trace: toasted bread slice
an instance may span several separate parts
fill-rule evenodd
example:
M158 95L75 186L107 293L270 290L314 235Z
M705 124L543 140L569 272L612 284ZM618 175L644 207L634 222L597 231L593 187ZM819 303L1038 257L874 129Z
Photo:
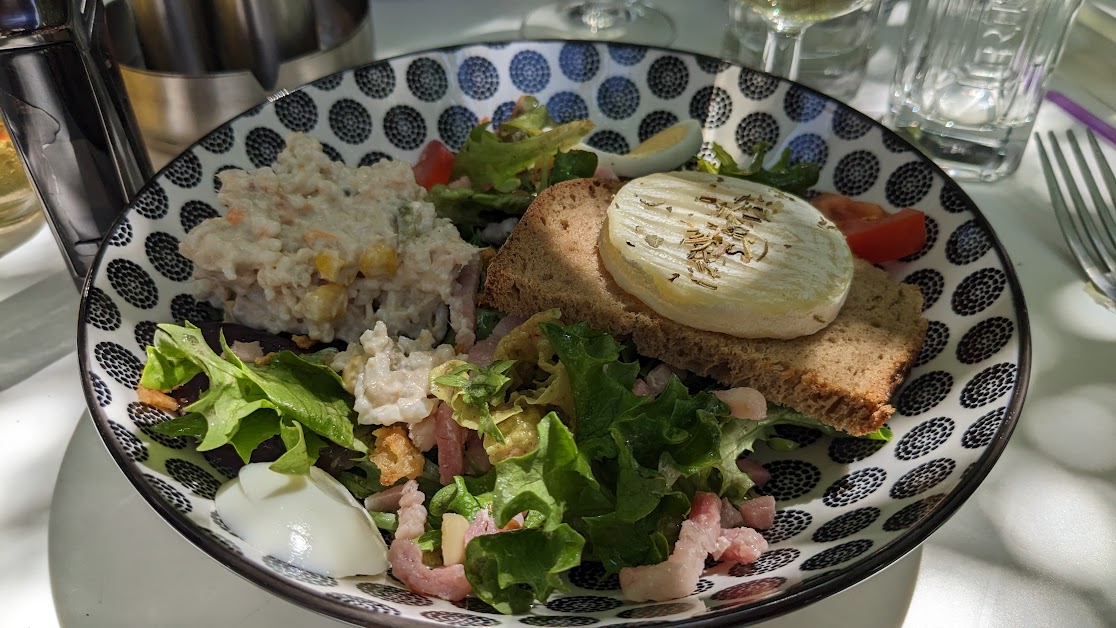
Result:
M928 323L922 316L922 295L916 287L895 282L884 271L858 260L850 293L836 321L813 335L788 340L744 339L685 326L659 315L617 286L600 261L597 242L609 203L621 182L583 178L554 185L538 196L488 267L484 291L484 301L501 310L525 316L557 306L566 321L580 321L631 340L640 353L713 379L729 387L748 386L761 391L770 402L786 405L855 436L874 432L893 415L889 398L909 369L923 342Z

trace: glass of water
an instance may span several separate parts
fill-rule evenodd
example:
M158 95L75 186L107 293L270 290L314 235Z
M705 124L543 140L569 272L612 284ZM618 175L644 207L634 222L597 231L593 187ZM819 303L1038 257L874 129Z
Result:
M1082 0L912 0L906 26L906 44L901 50L889 100L890 124L958 180L995 181L1014 171L1019 163L1048 83L1063 49L1069 29Z

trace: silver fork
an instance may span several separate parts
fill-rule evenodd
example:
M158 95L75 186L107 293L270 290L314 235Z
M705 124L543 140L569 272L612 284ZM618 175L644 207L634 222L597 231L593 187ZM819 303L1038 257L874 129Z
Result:
M1091 168L1073 131L1066 132L1070 149L1074 154L1078 168L1076 174L1071 168L1054 133L1048 132L1050 147L1061 173L1063 183L1072 201L1072 207L1066 203L1052 164L1040 135L1035 134L1041 160L1058 223L1065 239L1078 263L1098 290L1116 301L1116 179L1092 131L1087 131L1087 138L1091 148L1095 167L1108 188L1109 200L1105 200L1096 182ZM1076 181L1083 181L1092 200L1091 208L1082 195Z

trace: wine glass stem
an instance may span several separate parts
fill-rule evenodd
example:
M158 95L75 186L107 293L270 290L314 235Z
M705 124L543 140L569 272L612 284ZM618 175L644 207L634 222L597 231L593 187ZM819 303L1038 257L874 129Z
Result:
M798 78L799 64L801 51L802 36L806 27L790 29L771 25L769 27L763 54L764 70L769 73L789 79L794 80Z
M623 0L596 1L590 0L573 5L571 11L573 19L593 31L602 30L624 25L630 18L628 3Z

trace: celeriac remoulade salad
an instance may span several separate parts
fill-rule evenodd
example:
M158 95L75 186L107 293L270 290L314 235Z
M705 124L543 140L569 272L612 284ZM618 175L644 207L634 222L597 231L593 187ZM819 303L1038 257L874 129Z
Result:
M355 169L331 160L309 135L292 134L273 165L253 172L225 170L219 195L225 215L207 220L187 234L180 251L194 262L197 292L224 313L224 321L159 325L138 388L140 400L173 413L157 431L196 439L199 451L240 472L216 494L216 512L249 545L302 568L336 577L390 573L415 592L455 601L474 595L504 613L519 613L563 587L562 572L589 560L618 575L624 595L634 601L673 599L691 594L708 558L739 563L755 561L768 547L761 532L772 525L776 504L762 489L770 474L747 456L760 443L783 450L796 445L778 434L781 424L836 431L787 407L769 404L756 389L731 388L637 354L626 340L567 317L557 308L520 318L485 307L480 288L486 265L538 192L560 181L583 177L632 178L682 168L772 186L773 200L788 204L817 181L817 166L791 163L787 154L766 168L761 146L752 165L739 165L715 144L700 156L701 136L691 122L670 127L623 158L599 154L581 143L594 126L585 120L556 125L539 102L525 96L510 119L495 127L480 123L456 154L435 140L415 165L388 160ZM855 235L873 210L828 198L830 209L810 219ZM755 254L793 236L774 230L768 242L742 237L738 248ZM822 291L820 312L829 316L843 298L839 289ZM848 239L853 254L898 257L912 250L868 251ZM885 229L905 229L887 215L876 222ZM865 438L887 439L883 428Z

